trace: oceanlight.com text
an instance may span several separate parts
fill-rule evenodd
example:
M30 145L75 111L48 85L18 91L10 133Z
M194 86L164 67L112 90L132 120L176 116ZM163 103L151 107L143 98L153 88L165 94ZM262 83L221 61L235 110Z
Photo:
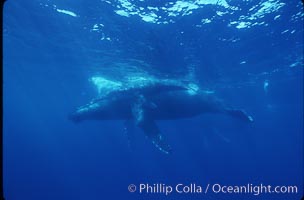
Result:
M236 193L245 194L251 194L255 195L276 193L277 194L284 194L288 193L292 194L296 194L298 193L298 189L297 186L274 186L261 184L257 185L250 184L239 186L230 186L218 184L213 184L212 187L212 192L215 193L231 193L238 194Z

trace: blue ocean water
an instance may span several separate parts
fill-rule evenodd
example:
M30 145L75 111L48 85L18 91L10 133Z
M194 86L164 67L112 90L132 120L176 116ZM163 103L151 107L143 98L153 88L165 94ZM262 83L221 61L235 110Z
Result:
M303 6L301 1L271 0L254 1L250 0L233 1L219 0L120 0L110 1L97 0L83 1L35 0L29 1L9 0L4 4L3 17L3 27L4 153L4 192L7 200L53 200L80 199L85 200L114 199L218 199L300 199L303 194L303 39ZM91 77L103 77L107 80L121 81L130 78L144 78L155 77L179 79L194 83L204 90L212 91L227 104L245 110L255 119L250 124L222 115L205 114L192 118L157 122L172 149L172 154L166 155L154 147L139 128L134 127L128 136L124 135L124 121L86 121L77 125L68 119L68 114L110 88L103 84L94 85ZM171 186L195 184L205 190L207 185L238 186L246 185L297 186L297 193L264 194L216 193L208 189L208 193L162 193L139 191L140 184ZM132 193L127 190L130 184L137 186L137 191Z

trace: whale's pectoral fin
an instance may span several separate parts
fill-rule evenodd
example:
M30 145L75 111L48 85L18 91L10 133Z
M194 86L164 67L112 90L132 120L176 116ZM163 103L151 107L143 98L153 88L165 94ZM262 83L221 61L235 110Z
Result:
M158 149L167 154L171 153L171 148L165 141L163 136L154 120L150 117L149 116L142 103L136 103L132 108L133 117L134 117L137 126L141 128L146 135Z
M231 109L226 109L225 111L231 116L239 119L245 121L249 122L253 122L253 118L249 115L246 114L243 110Z
M171 148L165 141L163 136L160 132L154 120L145 120L138 124L138 125L145 133L146 135L158 149L167 154L171 153Z

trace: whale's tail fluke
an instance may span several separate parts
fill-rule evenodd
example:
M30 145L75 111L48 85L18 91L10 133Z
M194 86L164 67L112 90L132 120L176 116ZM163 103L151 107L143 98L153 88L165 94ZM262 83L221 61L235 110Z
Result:
M225 110L227 114L235 118L248 122L253 122L253 120L252 116L251 116L247 114L242 110L232 109L227 109Z

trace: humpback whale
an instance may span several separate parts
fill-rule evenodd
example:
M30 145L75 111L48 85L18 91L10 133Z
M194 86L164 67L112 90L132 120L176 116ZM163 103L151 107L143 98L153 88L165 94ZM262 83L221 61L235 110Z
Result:
M80 107L74 112L69 115L69 119L75 122L80 122L86 120L134 120L136 125L139 127L158 149L167 154L171 152L171 148L166 142L163 135L157 125L156 120L170 120L194 117L206 113L220 113L228 115L246 122L251 122L253 121L252 117L248 115L242 110L231 108L226 106L215 96L213 92L201 90L196 84L182 84L179 82L165 80L165 81L150 82L139 85L133 85L128 87L122 86L102 96L92 100L90 103Z

